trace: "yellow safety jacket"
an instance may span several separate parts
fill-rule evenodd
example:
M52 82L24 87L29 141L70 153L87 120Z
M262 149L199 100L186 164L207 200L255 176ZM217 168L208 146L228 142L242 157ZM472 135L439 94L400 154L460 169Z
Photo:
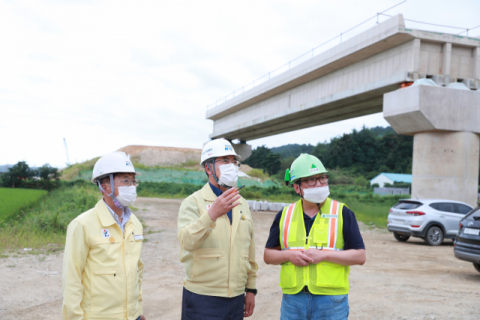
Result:
M100 200L93 209L83 213L73 220L68 226L63 264L62 280L63 284L63 297L62 316L64 320L134 320L143 314L142 301L142 280L144 265L141 259L141 251L143 239L143 228L140 222L133 213L125 226L124 234L115 221L103 200Z
M339 251L343 250L344 245L343 230L343 219L342 212L344 204L334 200L327 198L316 218L307 238L303 215L302 200L300 200L283 209L280 224L280 241L282 250L306 250L312 248L324 250L334 250ZM349 271L349 266L345 266L338 264L324 261L317 264L313 264L303 267L298 267L290 262L282 264L280 279L280 286L284 294L295 294L301 291L304 286L308 286L309 291L314 294L323 295L339 295L348 294L349 290L349 283L348 279Z
M255 290L258 266L255 257L255 247L253 221L248 204L244 198L239 199L240 204L232 210L232 225L227 215L220 216L214 223L209 216L207 210L217 198L208 182L203 188L185 199L181 205L178 217L178 238L181 244L181 253L180 260L185 266L186 276L184 280L184 285L186 289L197 294L231 298L244 294L246 288Z

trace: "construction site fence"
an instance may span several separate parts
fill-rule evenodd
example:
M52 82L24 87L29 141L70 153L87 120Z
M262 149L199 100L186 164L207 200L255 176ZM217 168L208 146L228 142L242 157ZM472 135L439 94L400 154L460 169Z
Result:
M291 203L272 202L262 201L251 200L247 200L247 202L251 211L273 211L277 212L281 210L285 207L290 205Z

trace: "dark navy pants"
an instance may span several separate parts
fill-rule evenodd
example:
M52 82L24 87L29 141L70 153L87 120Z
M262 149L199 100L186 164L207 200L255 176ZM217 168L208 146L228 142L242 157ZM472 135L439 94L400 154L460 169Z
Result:
M236 297L230 298L211 296L201 295L191 292L184 288L183 288L182 311L182 320L243 320L245 298L243 294Z

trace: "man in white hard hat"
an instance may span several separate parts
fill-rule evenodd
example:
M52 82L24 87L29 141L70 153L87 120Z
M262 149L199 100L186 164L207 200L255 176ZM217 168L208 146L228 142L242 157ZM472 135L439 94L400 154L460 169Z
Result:
M103 197L94 208L81 214L69 224L67 231L62 277L63 287L63 297L62 316L64 320L101 319L118 320L122 319L135 320L144 320L142 302L142 291L141 287L144 265L141 259L141 252L143 237L143 230L142 225L128 207L136 200L136 189L140 181L134 177L139 174L135 170L129 156L122 152L114 152L101 157L96 163L93 170L92 183L97 184Z
M237 188L239 157L230 143L224 139L216 139L205 144L200 161L210 181L206 185L183 201L179 211L178 222L178 238L181 244L181 261L185 265L186 275L184 282L182 308L182 320L197 320L222 319L239 320L252 315L255 304L257 264L255 260L255 247L252 217L246 200L241 197Z

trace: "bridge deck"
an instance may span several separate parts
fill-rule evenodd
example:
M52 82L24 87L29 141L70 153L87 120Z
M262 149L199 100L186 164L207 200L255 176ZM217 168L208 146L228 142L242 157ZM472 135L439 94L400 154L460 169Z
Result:
M213 132L209 137L214 138L223 137L229 139L251 140L263 137L365 115L382 112L383 94L399 88L401 83L414 80L420 77L441 75L458 80L472 79L468 83L476 88L480 87L480 39L410 29L406 29L402 16L398 15L342 43L214 108L207 111L206 118L214 121Z

